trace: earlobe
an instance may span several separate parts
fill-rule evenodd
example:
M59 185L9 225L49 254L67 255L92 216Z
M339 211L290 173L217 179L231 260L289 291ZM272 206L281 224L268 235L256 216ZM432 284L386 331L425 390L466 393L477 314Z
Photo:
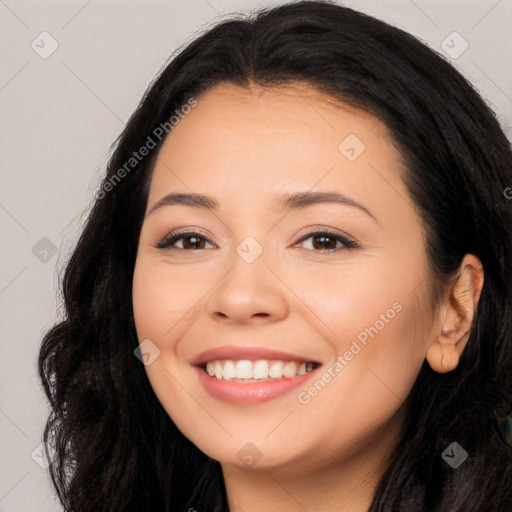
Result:
M426 355L426 359L433 370L439 373L446 373L452 371L458 366L459 360L459 355L453 344L443 343L438 340L436 340L429 348Z
M439 310L438 332L434 333L435 339L428 348L426 358L432 369L440 373L450 372L456 368L469 338L474 317L480 297L484 279L483 267L479 259L474 255L466 254L460 264L456 279L446 292L442 300L443 302Z

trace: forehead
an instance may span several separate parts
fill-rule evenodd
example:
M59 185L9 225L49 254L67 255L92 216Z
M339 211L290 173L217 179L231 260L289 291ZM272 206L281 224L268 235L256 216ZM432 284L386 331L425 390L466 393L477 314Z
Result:
M369 113L346 104L306 84L298 83L276 87L264 87L253 85L246 87L223 83L212 88L197 98L197 105L189 110L172 129L159 151L153 174L149 202L156 200L166 191L203 192L229 196L233 200L235 195L260 196L269 191L274 195L279 192L316 189L335 189L361 196L366 192L384 199L388 206L396 205L396 195L406 194L401 178L400 156L385 125Z
M214 222L216 228L238 233L253 232L261 236L280 221L279 227L292 229L309 222L328 223L341 229L350 227L376 247L382 247L395 258L401 258L405 250L411 257L411 261L426 260L421 219L402 177L405 169L399 152L386 126L370 114L342 105L313 89L282 88L249 90L232 86L222 86L208 91L168 134L158 153L150 186L145 219L164 230L169 221L199 224ZM289 212L279 206L280 199L306 192L336 193L365 208L323 202L304 209L299 207ZM171 197L169 207L157 208L155 215L150 213L158 203L168 203L169 195L186 194L211 198L218 206L215 210L189 205L179 205Z
M310 118L313 125L315 121L321 121L332 129L336 130L323 115L326 111L336 115L344 115L354 121L366 122L374 125L378 120L366 111L352 106L331 95L324 93L309 83L303 82L296 82L285 84L268 86L252 83L244 87L227 82L219 84L208 90L199 97L199 110L205 115L215 113L227 118L235 109L240 116L240 112L244 112L244 117L250 118L264 116L269 123L273 117L278 118L280 122L284 123L291 118L301 119L303 124ZM286 117L280 117L282 113L286 113ZM320 119L313 119L314 114ZM268 115L272 112L274 116Z
M212 147L222 149L223 155L227 156L225 149L229 148L229 156L234 157L238 154L247 161L256 155L244 152L247 148L260 149L260 160L272 155L263 151L279 147L278 157L297 155L297 149L301 147L301 153L312 152L316 149L322 150L325 157L333 161L342 155L352 163L363 152L379 153L379 159L393 159L395 170L400 156L396 150L386 126L368 112L351 106L304 83L294 83L286 85L267 87L252 84L246 88L225 82L206 91L199 97L196 106L183 115L166 138L160 150L160 160L170 157L179 161L179 155L186 153L187 161L191 164L200 157L206 167L211 158L205 159L203 153L207 150L211 156L219 157L219 151L212 152Z

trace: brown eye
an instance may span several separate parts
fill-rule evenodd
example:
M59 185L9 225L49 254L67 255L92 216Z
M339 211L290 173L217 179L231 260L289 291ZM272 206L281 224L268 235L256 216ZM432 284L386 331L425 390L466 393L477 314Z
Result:
M312 237L313 241L313 246L316 250L316 248L323 249L328 249L328 250L336 248L337 240L330 236L320 235Z
M342 235L325 231L309 233L306 237L302 238L301 243L312 238L313 241L311 245L313 251L322 252L333 252L345 249L355 248L359 247L356 242ZM341 246L336 247L337 243L341 243Z
M186 249L193 249L195 250L204 248L204 244L205 240L201 237L197 237L196 235L187 235L182 237L183 243L183 248Z
M205 248L205 244L209 243L213 245L208 239L198 233L192 232L185 232L181 233L172 233L158 243L157 248L164 249L169 248L173 249L188 250L201 250ZM174 247L175 243L182 240L182 247Z

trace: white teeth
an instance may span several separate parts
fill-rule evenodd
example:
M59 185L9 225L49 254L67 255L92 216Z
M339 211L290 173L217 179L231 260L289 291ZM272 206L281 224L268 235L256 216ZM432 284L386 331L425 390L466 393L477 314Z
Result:
M206 362L206 371L210 376L220 380L263 380L287 378L291 378L312 371L315 367L314 363L297 362L293 361L263 360L252 361L250 360L240 360L236 361L230 360L216 360Z
M215 377L220 380L221 379L223 378L223 367L220 361L215 361L214 367L215 369Z
M284 365L283 372L283 376L286 378L291 378L297 375L297 364L294 362L289 362Z
M256 379L267 379L269 374L268 362L264 360L262 360L254 362L253 367L253 378Z
M283 376L283 362L281 361L276 361L270 366L269 371L269 376L272 378L282 378Z
M253 377L253 370L251 361L247 360L240 360L236 365L236 377L238 378L242 378L249 379Z
M233 362L234 361L226 361L224 365L223 378L226 379L231 379L236 377L236 373L235 366Z

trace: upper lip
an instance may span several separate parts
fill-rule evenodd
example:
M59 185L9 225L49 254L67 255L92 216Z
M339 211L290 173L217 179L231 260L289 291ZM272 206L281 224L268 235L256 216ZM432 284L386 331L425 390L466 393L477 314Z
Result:
M207 350L201 353L190 361L193 366L200 366L205 364L210 361L227 359L232 360L258 360L262 359L271 360L276 360L319 363L318 361L305 357L299 355L262 347L223 346Z

